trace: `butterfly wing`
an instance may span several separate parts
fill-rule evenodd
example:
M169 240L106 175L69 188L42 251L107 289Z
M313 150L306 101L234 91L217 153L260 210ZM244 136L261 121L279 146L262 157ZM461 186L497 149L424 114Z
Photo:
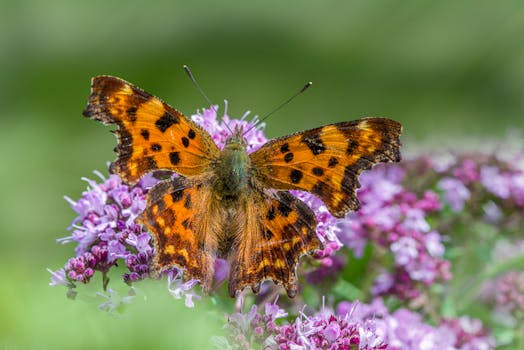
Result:
M243 236L236 240L229 255L231 266L229 285L229 293L233 298L238 291L250 286L256 294L259 290L261 282L265 280L272 280L278 284L283 284L289 296L294 297L297 292L297 284L296 267L301 256L320 248L321 244L316 235L316 227L317 223L315 215L307 205L286 191L271 192L267 189L262 192L256 192L246 199L245 211L240 214L246 219L238 221L244 222Z
M153 187L148 194L146 208L142 214L137 218L137 222L143 224L154 237L155 247L152 269L155 274L172 267L183 269L186 279L199 279L204 292L209 292L213 277L213 266L217 249L216 230L218 218L214 217L214 206L210 198L211 194L209 186L200 186L201 180L191 180L184 178L177 178L161 182Z
M331 214L337 217L343 217L348 211L358 209L359 204L355 191L359 186L358 177L361 172L370 168L378 162L400 162L400 143L399 139L402 128L400 124L392 120L383 118L366 118L354 121L333 124L272 140L250 155L251 163L253 167L254 177L267 186L276 189L291 189L304 190L312 193L319 197L327 206Z
M161 169L174 171L185 176L192 176L202 173L219 154L219 150L208 133L179 112L159 99L121 79L109 76L98 76L93 79L88 104L84 112L85 117L101 121L105 124L115 124L119 127L116 131L118 139L118 145L116 149L118 156L117 160L111 164L111 171L118 174L124 181L130 184L134 184L144 175L153 170Z

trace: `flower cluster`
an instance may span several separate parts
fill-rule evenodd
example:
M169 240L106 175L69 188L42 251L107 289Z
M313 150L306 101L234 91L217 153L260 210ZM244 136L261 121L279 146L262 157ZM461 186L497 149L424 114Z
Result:
M524 271L509 271L501 276L498 280L496 293L495 296L495 300L499 308L506 310L518 321L524 321Z
M264 306L264 313L260 313L256 305L253 305L248 313L244 313L238 312L232 315L227 315L227 321L225 326L226 336L218 337L214 337L213 343L217 349L234 350L258 348L261 344L263 348L272 348L277 344L274 339L273 334L277 328L276 320L288 316L287 312L282 309L276 304L266 303Z
M471 318L466 316L463 316L457 319L443 319L437 329L442 339L447 339L448 343L452 344L452 348L464 350L475 349L484 350L493 349L495 346L495 341L488 331L484 327L480 320Z
M145 207L145 195L147 191L156 181L153 177L149 176L140 181L136 186L132 187L123 184L118 176L110 175L107 179L98 172L94 173L101 178L101 183L83 178L89 184L88 188L77 202L65 197L78 215L70 228L72 232L70 236L57 240L62 243L76 242L75 257L70 258L63 270L70 286L77 282L88 283L97 270L105 276L110 269L115 265L118 259L123 259L129 272L123 275L124 281L129 283L140 280L148 276L147 266L152 253L149 235L138 225L134 221ZM105 278L104 284L108 283Z
M401 299L413 299L420 295L420 289L433 283L449 280L451 276L449 262L443 258L445 249L440 234L429 225L427 217L441 208L441 201L434 191L426 191L420 196L403 184L406 174L399 165L376 166L373 170L361 175L362 188L358 192L358 197L361 202L361 209L347 216L346 220L339 224L343 229L339 236L341 241L352 250L357 257L362 256L365 245L372 241L376 247L381 247L393 257L394 262L391 271L383 270L378 276L372 291L374 295L394 294Z
M515 242L511 242L507 240L501 240L496 244L492 254L492 261L503 266L508 266L508 270L502 273L495 278L486 282L483 287L482 292L483 301L493 306L493 317L499 323L510 326L524 322L524 273L522 269L516 270L524 261L524 241L520 240Z
M513 138L509 138L506 144L500 144L489 152L466 153L458 154L448 154L444 157L432 157L422 156L405 165L412 176L416 171L426 177L426 181L420 184L427 187L433 181L437 181L445 202L454 212L459 213L464 209L492 224L499 224L505 214L521 213L524 208L524 152L523 145ZM518 215L509 218L522 222L522 215ZM513 220L509 224L516 224ZM418 171L414 169L418 167Z
M372 291L373 295L394 295L402 300L413 300L422 296L434 283L443 283L451 279L451 262L445 258L446 248L444 243L452 239L461 240L457 222L471 226L475 220L484 222L509 235L518 236L524 224L524 198L524 152L520 143L513 141L511 147L506 145L498 148L513 151L486 153L450 153L428 156L417 156L398 164L380 165L360 176L361 187L358 193L361 209L335 224L338 229L335 234L339 242L350 249L356 257L362 257L365 247L371 244L374 249L374 259L380 259L383 268L376 276ZM325 276L342 269L336 262L323 265L319 268ZM389 264L388 257L394 262Z
M284 350L290 350L299 348L312 349L328 349L332 350L341 349L359 349L366 350L377 349L377 350L390 348L377 333L374 320L370 319L359 321L352 319L350 315L339 316L335 315L330 312L323 311L315 315L309 316L302 314L291 323L283 325L277 328L274 337L279 349Z
M335 312L327 308L309 315L302 313L297 317L280 325L275 324L276 315L285 316L287 313L274 304L265 304L266 314L259 314L255 305L247 314L237 313L228 317L225 336L213 339L216 347L223 349L252 349L261 346L265 349L278 349L282 350L301 349L411 349L415 350L424 349L492 349L495 341L482 326L480 321L466 317L442 320L438 326L433 326L425 322L420 314L401 307L391 314L381 299L376 299L370 304L343 301L338 304Z
M374 299L371 304L352 303L344 301L337 305L337 313L344 315L350 313L354 319L361 320L372 319L375 324L376 332L382 336L392 349L492 349L494 345L494 340L484 328L479 320L463 317L456 319L442 319L436 327L424 321L422 315L405 308L400 308L390 313L381 299Z

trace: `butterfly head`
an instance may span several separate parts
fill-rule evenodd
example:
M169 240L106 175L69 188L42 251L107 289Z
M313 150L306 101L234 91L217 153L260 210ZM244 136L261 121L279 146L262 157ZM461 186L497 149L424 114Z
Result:
M225 142L226 147L233 145L239 147L237 146L241 146L244 148L248 147L247 146L247 142L243 135L244 134L244 130L243 126L240 125L236 125L233 133L229 136L227 138Z

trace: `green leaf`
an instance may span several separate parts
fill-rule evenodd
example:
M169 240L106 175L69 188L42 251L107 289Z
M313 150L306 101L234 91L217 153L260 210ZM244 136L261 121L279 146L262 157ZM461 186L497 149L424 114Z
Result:
M347 281L341 279L337 281L332 290L333 294L338 298L346 300L363 300L364 294L358 287L351 283Z

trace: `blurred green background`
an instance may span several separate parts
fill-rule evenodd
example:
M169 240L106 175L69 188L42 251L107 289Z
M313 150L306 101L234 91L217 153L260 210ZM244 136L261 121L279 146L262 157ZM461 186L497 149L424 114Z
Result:
M371 115L389 116L404 123L406 148L415 150L418 144L448 145L448 141L502 136L509 128L522 127L524 106L524 2L514 1L443 0L337 1L128 1L2 0L0 6L0 343L1 349L112 348L205 348L218 323L206 314L210 306L205 303L191 311L169 296L163 283L140 286L149 291L147 300L136 301L119 317L99 311L96 302L81 300L73 302L65 298L65 288L50 288L47 267L57 269L72 255L73 247L56 245L55 239L64 236L74 214L61 196L77 198L86 185L79 177L92 177L92 169L104 170L107 161L112 160L115 141L105 127L82 117L92 75L107 74L119 76L158 96L187 114L206 105L180 67L188 63L207 94L217 104L228 98L232 117L239 117L246 109L263 115L310 80L315 83L311 89L268 121L267 134L272 137L319 125Z

